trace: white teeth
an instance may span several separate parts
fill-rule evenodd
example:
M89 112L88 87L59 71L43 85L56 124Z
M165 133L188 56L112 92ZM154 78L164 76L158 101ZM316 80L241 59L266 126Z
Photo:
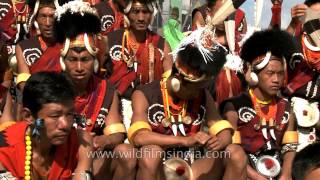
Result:
M270 129L270 134L273 139L276 140L276 138L275 134L274 129Z
M177 125L176 124L172 124L171 128L173 132L174 136L177 136Z
M263 127L262 130L263 135L266 140L267 138L268 140L267 131L266 127Z
M186 136L185 130L184 129L184 125L183 124L179 124L178 126L180 131L184 137L185 136Z

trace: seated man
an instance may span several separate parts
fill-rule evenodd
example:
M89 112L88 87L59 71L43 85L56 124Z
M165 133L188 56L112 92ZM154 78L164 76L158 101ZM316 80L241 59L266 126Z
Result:
M74 84L74 89L76 93L75 104L75 110L78 116L78 123L80 127L85 129L93 134L93 144L96 151L113 151L117 154L133 151L133 147L128 144L120 144L123 142L126 132L119 109L119 99L114 87L108 81L101 79L94 74L97 73L98 65L97 58L98 50L95 41L100 30L100 20L95 9L91 8L88 3L77 1L71 1L60 8L65 10L58 14L55 23L55 31L58 38L58 42L64 45L63 51L61 55L61 65ZM135 175L135 158L115 158L103 157L96 157L93 162L93 172L96 179L103 179L112 176L116 179L134 179ZM73 11L71 7L84 7Z
M55 0L34 0L28 2L33 12L30 20L34 26L37 33L29 39L24 40L18 43L16 47L16 55L18 71L17 81L16 84L19 85L20 90L23 90L24 83L28 78L31 74L42 71L53 71L60 72L59 61L59 54L61 46L55 42L55 39L53 35L53 30L54 14L56 9L59 4L55 4L59 1ZM60 4L64 4L64 0L60 0Z
M222 103L220 109L236 130L234 142L240 144L247 154L250 164L248 167L248 176L251 178L272 178L276 177L285 178L290 178L291 172L291 164L294 156L298 141L297 132L295 126L295 118L291 111L290 103L284 98L277 96L283 86L286 72L286 60L290 60L296 49L295 43L290 35L283 31L275 30L268 30L253 34L245 43L241 52L241 57L245 62L249 63L250 82L248 84L253 85L249 91L245 92Z
M77 138L77 132L72 126L74 119L74 105L73 105L75 94L72 89L72 85L62 74L48 73L43 72L32 75L26 84L23 94L23 113L24 121L19 122L9 127L0 133L0 169L2 178L12 176L21 179L47 179L51 180L66 179L81 179L84 177L90 176L90 172L92 161L87 155L92 148L92 140L89 134L80 131Z
M194 179L231 179L235 177L239 179L246 179L246 161L245 154L238 145L230 145L233 131L231 124L221 118L215 107L215 103L208 91L206 90L209 80L219 72L225 62L225 49L220 45L216 44L215 40L211 41L214 36L213 31L205 31L202 29L194 32L183 40L175 56L177 57L172 69L170 76L139 87L133 94L132 100L133 108L132 124L128 131L128 137L129 141L142 151L144 156L138 162L139 166L137 177L139 179L163 179L162 158L171 159L176 154L181 158L187 161L191 166ZM223 150L229 151L231 156L229 158L215 157L210 154ZM202 130L202 126L209 126L209 133ZM163 156L162 150L166 152L166 156ZM203 42L207 44L198 44L198 42ZM187 156L180 156L181 152ZM206 154L203 157L204 149ZM192 154L197 154L196 158Z

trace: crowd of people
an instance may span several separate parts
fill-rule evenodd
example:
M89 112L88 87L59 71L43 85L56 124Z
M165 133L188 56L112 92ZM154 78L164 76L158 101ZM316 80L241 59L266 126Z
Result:
M272 15L268 29L256 29L252 34L248 34L246 16L241 6L245 0L209 0L192 11L192 31L180 32L179 7L172 7L171 16L163 28L164 37L150 30L150 25L158 12L159 4L154 0L28 0L0 0L0 175L0 179L44 179L53 180L66 179L85 180L96 179L163 180L250 179L255 180L272 179L289 180L318 179L320 175L320 115L319 111L320 87L320 0L307 0L302 4L294 5L291 10L291 21L286 29L281 29L281 16L282 0L272 0ZM260 7L262 0L255 3Z

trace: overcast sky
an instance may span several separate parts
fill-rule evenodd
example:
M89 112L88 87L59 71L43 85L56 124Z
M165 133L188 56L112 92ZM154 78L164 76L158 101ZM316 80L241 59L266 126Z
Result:
M282 28L285 28L289 24L291 17L290 11L291 7L292 7L297 4L302 3L305 1L303 0L283 0L282 9L282 16L281 14L282 20ZM264 0L263 13L262 11L261 26L262 28L266 28L269 25L271 17L271 9L272 5L271 0ZM254 0L247 0L240 8L244 10L246 13L246 17L249 25L254 25Z

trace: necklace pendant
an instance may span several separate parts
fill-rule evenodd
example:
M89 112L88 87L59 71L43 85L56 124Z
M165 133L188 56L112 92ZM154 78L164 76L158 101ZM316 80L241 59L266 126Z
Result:
M170 126L171 122L170 123L170 118L163 118L162 121L163 128L164 126L166 128Z
M190 116L186 116L184 117L183 118L183 123L189 125L192 123L192 118Z
M254 124L254 128L257 132L261 127L261 126L258 122L257 124Z
M91 126L92 125L92 121L89 117L87 120L86 118L86 122L85 120L87 126Z

